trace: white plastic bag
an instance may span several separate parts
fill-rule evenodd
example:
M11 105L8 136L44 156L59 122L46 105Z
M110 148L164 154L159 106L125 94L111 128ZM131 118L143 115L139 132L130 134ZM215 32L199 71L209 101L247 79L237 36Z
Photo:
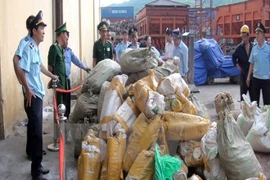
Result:
M248 132L252 126L256 118L258 118L257 114L261 113L260 112L259 108L257 107L257 103L256 101L250 102L249 98L244 94L242 96L244 100L244 101L241 102L241 112L238 117L237 119L237 123L242 131L245 137L248 133Z
M179 73L174 73L167 77L162 80L159 85L157 89L158 92L163 95L166 96L179 93L183 93L186 97L188 97L190 93L188 86L185 81L184 81Z
M122 102L122 96L124 92L125 83L126 83L128 76L124 74L123 75L119 75L115 76L109 86L104 98L101 114L100 119L101 127L101 131L106 132L107 132L107 123L102 123L102 121L108 122L116 112L119 107L121 106Z
M217 131L216 127L212 127L217 123L213 123L213 124L210 130L202 137L201 142L201 148L203 153L206 157L206 160L211 160L215 159L218 153L218 148L217 135Z
M260 115L253 124L253 125L248 133L246 137L247 140L251 145L254 151L258 152L262 152L266 153L270 152L270 115L269 117L270 105L267 110L267 111L261 113Z
M215 158L215 159L210 160L209 159L208 164L210 168L210 172L208 172L205 168L204 173L206 180L227 180L227 178L224 170L221 168L219 158Z
M99 96L98 105L97 115L98 119L100 119L101 111L102 111L102 107L105 95L110 84L110 82L108 81L106 81L102 84Z

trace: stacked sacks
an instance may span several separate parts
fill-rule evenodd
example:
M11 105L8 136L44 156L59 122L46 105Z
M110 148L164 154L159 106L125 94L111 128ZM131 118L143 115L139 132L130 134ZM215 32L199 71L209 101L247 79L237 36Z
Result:
M270 106L266 106L262 108L262 112L258 115L253 124L246 137L247 140L251 145L254 151L258 152L269 153L270 151Z
M250 102L249 98L245 95L243 94L242 96L244 100L244 101L241 102L241 112L237 118L237 123L242 131L245 137L248 133L248 132L251 128L255 120L255 119L259 118L260 113L260 109L257 107L257 103L256 101Z
M158 76L155 70L150 70L148 76L141 79L134 84L125 89L125 85L127 77L126 75L118 75L113 78L108 88L104 87L105 94L101 111L100 120L101 129L99 137L107 141L107 150L106 157L101 168L100 179L140 179L149 180L155 177L162 179L162 177L173 176L178 179L187 178L187 168L184 162L177 158L168 156L168 148L167 141L171 140L179 142L181 140L200 140L210 127L208 119L198 116L196 108L188 98L190 91L188 87L179 74L173 74L168 77L160 78L160 73ZM157 168L153 165L156 154L152 147L156 142L160 146L162 154L159 158L163 159L165 164L169 167L171 161L176 163L169 173L165 173L157 174ZM171 96L175 99L179 100L185 108L181 112L165 111L165 107L164 96ZM163 165L159 166L160 172L165 172L166 166ZM171 87L168 93L166 87L169 83ZM126 97L122 95L129 95Z
M100 117L101 127L100 137L103 138L108 137L107 135L108 127L108 123L111 123L112 116L116 113L117 109L120 107L123 102L122 96L123 96L125 89L124 89L126 81L127 81L127 75L116 75L112 80L112 81L109 86L104 98L102 109Z
M95 138L94 132L93 130L89 130L83 142L82 143L82 151L80 156L78 160L78 180L83 180L88 179L95 180L99 180L101 164L104 159L106 150L106 144L103 140L96 137Z
M135 103L139 110L145 114L148 118L152 118L154 116L158 114L163 114L165 106L164 97L164 96L160 94L155 91L156 89L157 83L155 83L154 73L152 71L148 76L137 82L134 86L134 95Z
M160 116L155 117L151 119L149 119L142 113L141 113L138 118L133 125L131 134L129 138L129 142L126 153L125 153L123 165L123 169L127 172L129 171L131 167L138 155L142 150L148 150L151 146L152 143L157 141L159 133L159 131L162 125L162 120L161 122Z
M209 133L205 134L201 140L201 148L203 153L204 167L205 165L204 175L206 178L207 179L213 179L226 180L227 178L223 169L221 168L219 159L218 155L219 149L218 151L217 132L216 123L212 123L212 127L211 128L208 132Z
M106 155L105 160L102 166L101 175L100 179L103 180L116 180L123 179L123 173L122 169L123 163L122 165L123 158L126 148L126 135L120 132L116 136L108 138L107 147L107 151Z

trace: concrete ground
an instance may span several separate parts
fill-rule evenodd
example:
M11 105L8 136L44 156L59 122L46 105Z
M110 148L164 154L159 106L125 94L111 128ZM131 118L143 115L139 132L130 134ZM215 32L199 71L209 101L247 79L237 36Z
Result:
M1 164L0 169L0 180L31 180L30 172L30 168L31 162L26 159L25 151L26 133L26 128L23 124L19 124L14 127L14 135L10 136L4 140L0 140L0 150L1 148L0 159ZM213 101L215 97L219 92L224 91L229 91L233 96L235 104L235 112L236 116L239 113L240 105L237 101L239 100L239 85L230 84L228 79L215 79L215 83L212 85L206 85L197 87L200 91L200 93L196 93L196 95L206 106L208 110L210 116L213 121L218 119L216 114L214 105ZM55 180L59 179L58 160L58 152L51 152L47 151L47 155L43 156L43 167L50 169L50 173L46 177L50 180ZM69 143L66 147L67 175L67 180L77 180L77 160L73 158L73 145ZM44 134L43 138L44 142L44 149L46 149L47 145L53 142L53 121L52 114L49 114L44 120ZM263 168L266 175L270 180L270 155L266 154L256 153L256 155Z

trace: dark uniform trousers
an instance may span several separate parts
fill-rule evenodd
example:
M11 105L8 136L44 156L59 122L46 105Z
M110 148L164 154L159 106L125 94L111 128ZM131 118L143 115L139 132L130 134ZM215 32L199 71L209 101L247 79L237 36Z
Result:
M42 121L43 101L39 98L38 97L34 98L32 97L31 103L31 107L26 107L26 99L24 102L24 107L28 118L27 133L27 140L26 151L28 156L32 158L31 171L31 175L33 176L37 176L41 174L41 168L42 168L41 164L43 156L42 152L43 146L43 142L42 131L43 133L42 126Z
M243 96L243 94L247 94L248 91L249 93L250 100L252 100L252 87L251 89L252 85L252 79L251 79L249 88L246 83L247 75L241 72L240 79L240 97L242 102L243 100L242 94Z
M270 79L260 79L253 77L252 80L252 93L253 101L257 101L259 107L260 94L260 90L262 90L263 100L264 105L270 105Z

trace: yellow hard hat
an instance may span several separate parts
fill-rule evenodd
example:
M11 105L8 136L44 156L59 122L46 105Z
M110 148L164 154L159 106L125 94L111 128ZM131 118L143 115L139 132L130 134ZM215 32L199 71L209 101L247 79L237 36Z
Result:
M249 33L249 27L247 25L243 25L240 30L240 33Z

